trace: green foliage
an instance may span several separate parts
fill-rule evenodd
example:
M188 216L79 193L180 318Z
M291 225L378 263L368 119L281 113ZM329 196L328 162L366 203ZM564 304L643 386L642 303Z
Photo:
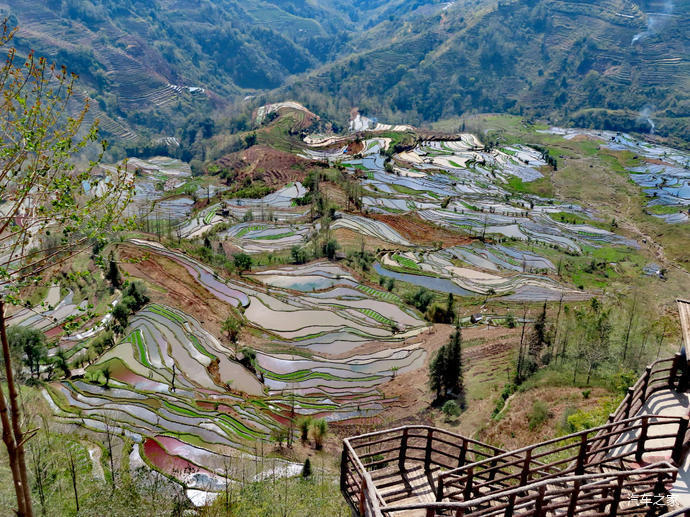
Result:
M312 474L311 460L307 457L303 465L302 473L302 477L306 479L311 478Z
M323 253L329 260L333 260L335 256L336 252L339 247L338 242L334 239L330 239L323 244Z
M463 374L462 347L462 336L460 328L456 327L449 343L441 347L436 353L432 359L429 366L429 386L436 396L436 400L440 401L452 396L458 400L460 407L464 409L465 405L465 392Z
M312 437L314 441L314 445L316 450L321 450L323 447L323 443L328 433L328 425L325 419L322 418L311 421L311 431Z
M297 245L293 245L291 249L291 256L293 264L303 264L308 261L307 250Z
M528 415L528 426L531 432L540 427L550 416L550 412L548 408L545 403L539 400L535 400L533 404L531 409Z
M238 253L233 255L234 261L234 265L236 269L240 274L245 271L250 270L252 266L252 257L245 253Z
M300 439L302 443L307 443L309 430L311 426L312 418L308 416L300 416L297 421L297 427L300 432Z
M461 412L461 408L455 400L447 400L442 407L442 411L447 418L457 417Z
M423 287L419 287L416 291L407 297L406 301L415 307L421 312L424 313L433 299L433 293L427 289Z
M45 343L45 336L41 331L29 327L17 326L12 326L7 329L7 336L12 356L17 357L21 357L22 362L28 367L32 378L38 377L40 370L40 365L47 359L47 347Z
M109 258L108 269L106 274L106 278L110 283L113 290L118 289L122 286L122 280L117 263L115 259L113 254L111 253Z

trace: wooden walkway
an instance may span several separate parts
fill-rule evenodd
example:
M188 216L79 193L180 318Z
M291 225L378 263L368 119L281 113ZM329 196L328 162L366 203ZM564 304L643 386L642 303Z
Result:
M648 367L604 426L535 444L513 451L506 451L454 433L426 426L406 426L345 439L341 464L341 490L357 516L363 517L508 516L586 515L591 516L644 515L651 510L660 513L646 501L653 493L663 499L669 512L677 512L686 506L690 517L690 419L689 368L685 355L677 354L672 358L659 360Z

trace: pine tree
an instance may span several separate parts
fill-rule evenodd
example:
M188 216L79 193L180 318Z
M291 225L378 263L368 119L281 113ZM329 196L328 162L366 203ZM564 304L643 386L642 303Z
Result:
M307 458L304 463L302 471L302 477L306 479L306 478L310 478L312 474L312 471L311 462L309 458Z
M113 290L121 288L122 284L122 281L118 266L113 254L110 254L108 271L106 277L111 284Z
M545 347L550 344L546 323L546 303L545 301L542 310L534 324L532 332L530 336L528 347L528 352L530 359L531 367L534 368L540 363L542 353Z
M464 390L464 381L462 367L462 334L458 325L450 341L446 347L446 353L445 384L446 393L453 393L459 398L459 405L463 408L465 407Z
M435 392L437 400L441 400L444 393L444 382L443 373L445 369L445 361L446 357L445 350L446 346L442 346L437 352L431 361L429 367L429 386L432 391Z

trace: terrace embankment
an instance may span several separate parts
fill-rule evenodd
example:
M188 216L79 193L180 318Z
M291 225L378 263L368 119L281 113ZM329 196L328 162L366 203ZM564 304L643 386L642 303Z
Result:
M230 310L228 305L213 296L209 296L207 291L197 282L185 268L176 262L159 254L150 253L145 250L129 244L122 244L118 249L122 269L132 276L144 280L150 285L149 294L153 302L169 305L177 308L203 322L204 328L214 335L220 335L222 323L227 316Z
M498 393L506 381L506 370L510 365L520 341L520 328L492 327L482 326L463 329L463 359L465 367L465 381L468 398L468 408L461 419L453 423L444 422L443 427L452 427L467 434L474 434L484 425L494 406L494 393ZM414 338L409 339L409 343L416 343L427 351L424 367L419 370L401 373L380 388L386 398L395 400L384 413L373 418L353 419L337 427L344 432L377 428L383 423L389 427L413 423L433 425L441 422L439 413L430 409L433 397L426 384L428 365L435 352L448 342L454 329L452 325L436 324ZM364 344L351 352L358 354L376 352L382 344L373 342Z
M427 245L434 245L439 242L442 242L444 247L452 246L471 243L473 239L455 232L431 224L415 216L410 216L410 214L400 215L379 214L371 213L369 217L387 224L397 231L404 237L414 244Z
M233 181L240 182L246 177L256 180L262 179L268 186L282 186L289 182L304 180L305 174L309 161L287 152L282 151L263 145L255 145L250 148L223 156L213 164L224 170L233 171L236 175Z

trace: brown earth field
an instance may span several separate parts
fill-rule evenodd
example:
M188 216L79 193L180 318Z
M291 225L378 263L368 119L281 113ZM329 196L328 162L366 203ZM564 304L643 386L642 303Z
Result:
M421 219L415 215L410 214L402 215L378 214L369 213L367 217L383 222L387 224L397 231L404 237L412 243L422 245L434 245L439 242L443 243L444 247L466 244L472 242L472 238L460 234L434 225Z
M153 302L165 304L183 311L198 320L206 330L216 336L220 336L222 323L232 311L231 307L224 302L210 295L188 272L185 268L172 260L147 250L143 250L131 245L125 244L118 246L119 264L122 270L131 276L146 282L149 296Z
M241 182L243 178L248 176L255 180L261 179L269 186L281 187L287 183L294 181L304 181L305 171L312 165L310 161L299 157L291 153L282 151L263 145L255 145L250 148L223 156L213 163L223 169L234 171L237 175L234 181Z
M462 329L463 343L464 380L467 392L467 409L455 422L444 422L439 409L430 407L434 399L428 388L428 364L438 349L449 341L454 328L450 325L436 324L418 336L408 340L410 344L418 343L428 352L423 369L400 374L380 388L387 399L396 399L383 414L370 418L354 419L337 425L338 435L345 436L359 434L375 430L411 424L433 425L471 436L476 434L490 415L495 403L495 399L507 380L506 369L511 363L520 339L520 329L482 326ZM358 348L353 353L373 352L380 349L380 344L371 343Z

